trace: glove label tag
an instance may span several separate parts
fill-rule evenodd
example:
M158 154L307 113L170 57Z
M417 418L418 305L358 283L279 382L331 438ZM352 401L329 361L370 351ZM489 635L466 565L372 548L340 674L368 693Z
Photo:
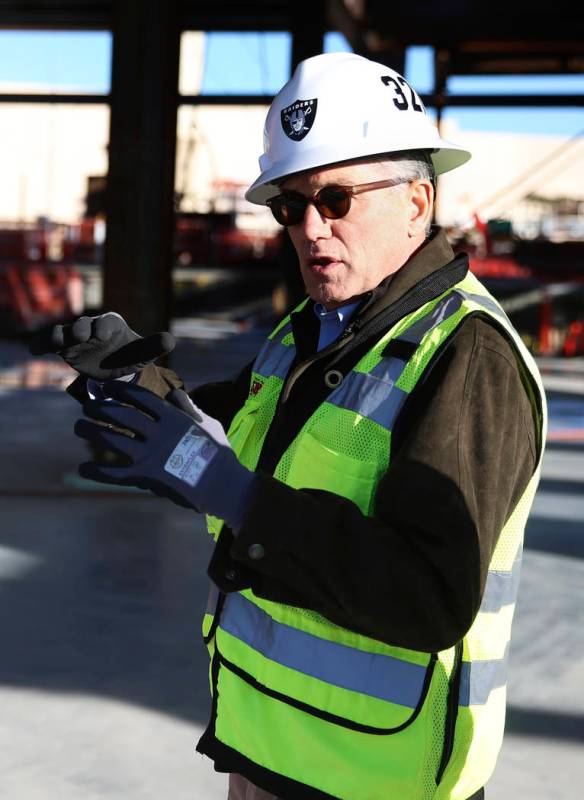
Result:
M201 476L218 450L212 443L207 436L200 434L200 429L196 426L192 426L189 430L179 441L168 458L164 466L164 470L185 483L193 487L197 484Z

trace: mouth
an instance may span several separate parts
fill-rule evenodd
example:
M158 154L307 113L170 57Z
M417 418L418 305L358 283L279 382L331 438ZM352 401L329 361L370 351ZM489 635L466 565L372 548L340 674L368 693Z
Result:
M343 263L331 257L324 256L318 257L309 258L307 262L309 268L316 273L323 273L338 266Z

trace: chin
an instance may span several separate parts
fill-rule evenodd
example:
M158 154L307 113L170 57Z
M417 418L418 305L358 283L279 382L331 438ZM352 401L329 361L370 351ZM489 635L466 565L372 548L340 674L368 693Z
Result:
M313 299L315 303L322 303L327 309L330 304L340 304L345 301L341 298L339 298L339 294L329 287L322 285L309 292L311 299Z
M355 297L352 295L346 294L340 295L336 294L326 293L313 300L322 303L328 311L332 310L352 301Z

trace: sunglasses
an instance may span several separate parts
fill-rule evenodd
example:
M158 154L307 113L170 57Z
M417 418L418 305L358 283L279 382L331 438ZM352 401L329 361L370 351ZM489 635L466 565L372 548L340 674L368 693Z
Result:
M351 207L351 200L353 196L366 192L384 188L388 188L411 182L412 178L394 178L351 186L345 186L329 185L322 188L309 198L297 191L286 191L265 201L277 222L285 226L295 225L302 222L308 204L314 204L320 215L328 219L338 219L347 215Z

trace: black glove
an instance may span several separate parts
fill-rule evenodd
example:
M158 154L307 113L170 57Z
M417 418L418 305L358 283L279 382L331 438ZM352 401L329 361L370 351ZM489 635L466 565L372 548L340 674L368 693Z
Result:
M82 316L71 324L57 326L35 338L31 343L29 349L32 355L43 355L49 353L58 353L68 364L82 375L101 381L136 373L161 356L169 353L174 349L175 343L174 337L168 332L160 332L147 337L142 337L130 328L122 317L113 311L102 315L93 317Z

